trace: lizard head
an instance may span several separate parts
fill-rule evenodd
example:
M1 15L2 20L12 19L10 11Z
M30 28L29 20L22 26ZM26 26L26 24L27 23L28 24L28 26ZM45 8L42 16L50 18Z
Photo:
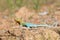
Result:
M20 18L15 18L15 20L18 24L22 24L23 22L24 21Z

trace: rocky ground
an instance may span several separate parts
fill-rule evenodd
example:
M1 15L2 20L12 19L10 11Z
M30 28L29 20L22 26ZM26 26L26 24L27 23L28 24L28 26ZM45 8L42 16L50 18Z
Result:
M51 13L49 15L39 16L39 14L34 11L30 10L25 7L23 7L21 8L13 14L9 14L9 10L7 8L4 12L0 12L0 40L60 40L60 24L59 26L60 20L60 13L59 15L60 11L56 11L54 15L53 14L54 18L58 21L58 26L56 27L49 27L51 28L47 27L43 27L33 28L28 29L28 28L20 26L15 22L14 18L17 18L15 17L20 18L20 17L23 18L24 21L33 23L38 24L42 23L42 24L46 22L43 20L47 20L47 22L45 23L51 24L52 22L52 18L51 20L49 16ZM55 22L54 19L53 21ZM43 10L44 10L44 9L43 8Z

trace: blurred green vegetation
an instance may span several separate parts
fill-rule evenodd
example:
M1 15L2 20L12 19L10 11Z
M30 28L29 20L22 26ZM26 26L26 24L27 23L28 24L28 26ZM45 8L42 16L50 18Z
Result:
M6 9L10 9L11 10L22 7L22 6L26 6L30 8L35 10L39 10L39 8L43 5L48 5L54 3L58 4L59 5L60 5L60 1L58 0L0 0L0 11L2 11Z

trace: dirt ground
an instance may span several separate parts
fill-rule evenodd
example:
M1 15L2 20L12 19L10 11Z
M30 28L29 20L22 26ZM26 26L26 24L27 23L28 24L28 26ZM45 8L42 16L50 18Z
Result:
M34 11L34 10L29 10L28 8L25 7L20 8L19 10L12 14L9 13L9 10L7 9L4 12L0 12L0 40L60 40L60 10L59 11L57 11L58 9L57 8L55 12L47 14L46 15L40 16L39 14ZM26 21L26 22L31 22L31 23L38 24L42 23L43 24L43 23L47 23L47 24L53 24L53 21L56 22L55 20L57 20L58 24L57 27L50 27L50 28L49 27L38 27L38 28L31 28L29 29L27 27L23 27L18 25L20 25L15 22L14 18L22 18L24 21ZM43 10L46 11L46 8L44 7L41 10ZM51 15L54 16L52 18L48 17L51 16ZM54 19L52 19L54 17ZM53 7L50 7L53 8ZM46 20L44 21L44 20ZM42 11L43 12L43 11ZM46 22L45 22L46 21Z

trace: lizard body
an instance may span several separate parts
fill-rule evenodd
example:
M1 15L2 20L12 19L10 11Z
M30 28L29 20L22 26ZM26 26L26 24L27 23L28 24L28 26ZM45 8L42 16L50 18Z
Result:
M51 27L49 25L45 24L35 24L27 22L22 21L21 19L17 18L16 20L19 24L20 25L24 26L28 28L35 27Z

